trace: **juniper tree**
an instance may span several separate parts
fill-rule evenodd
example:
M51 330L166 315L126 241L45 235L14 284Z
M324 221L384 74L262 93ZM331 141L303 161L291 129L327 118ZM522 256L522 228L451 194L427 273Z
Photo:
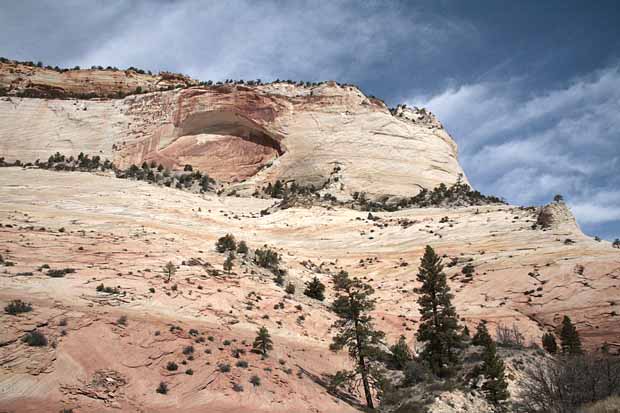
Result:
M542 344L544 349L548 352L554 355L557 351L557 344L554 335L550 333L544 333L542 337Z
M472 340L472 344L478 346L487 346L492 340L486 326L486 322L480 321L476 328L476 332Z
M486 380L482 387L482 389L489 401L496 404L503 400L507 399L510 395L507 389L508 385L505 379L505 369L503 361L498 356L496 350L496 344L491 340L485 347L483 357L482 374L485 376Z
M262 326L257 332L257 335L253 343L253 349L257 351L265 357L267 356L269 351L273 349L273 342L269 333L266 327Z
M384 333L375 329L369 312L375 308L375 300L372 296L374 292L373 288L357 278L350 279L348 273L342 271L334 276L334 288L337 296L331 306L332 311L339 317L332 326L337 332L330 347L331 351L338 351L347 348L350 358L355 361L355 368L351 371L341 371L336 376L336 385L347 385L351 388L361 381L367 405L371 410L374 406L371 388L380 389L381 377L372 365L379 355L379 347L384 337Z
M422 284L420 288L416 289L416 293L420 294L417 301L421 317L420 324L417 334L417 340L422 343L426 343L420 357L427 362L434 374L441 377L449 375L452 369L460 363L456 351L462 344L455 307L450 303L453 297L448 286L441 259L430 246L426 246L425 253L421 260L417 280Z
M323 301L325 297L324 298L325 285L315 276L307 285L304 291L305 295L318 300Z
M564 316L561 329L560 336L562 352L566 354L582 354L581 342L578 332L568 316Z

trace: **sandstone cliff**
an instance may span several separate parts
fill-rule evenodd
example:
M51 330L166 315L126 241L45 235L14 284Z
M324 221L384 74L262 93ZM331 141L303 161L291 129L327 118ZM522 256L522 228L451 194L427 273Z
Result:
M452 184L463 172L457 160L457 146L438 121L424 110L400 108L393 115L381 101L365 96L358 88L327 82L316 86L294 85L282 83L254 86L237 85L201 86L127 96L123 99L67 100L21 98L10 95L0 99L0 153L8 160L20 159L24 163L46 158L57 151L74 156L81 151L108 158L123 168L146 161L155 161L173 169L180 169L188 163L217 179L237 184L237 190L253 190L275 180L294 180L301 185L322 186L338 166L338 185L333 189L345 195L363 191L371 195L415 195L422 187L433 188L441 183ZM157 77L132 73L90 70L63 73L20 65L0 64L0 86L11 90L44 85L68 91L95 92L104 97L120 83L130 89L137 85L148 91L159 81Z

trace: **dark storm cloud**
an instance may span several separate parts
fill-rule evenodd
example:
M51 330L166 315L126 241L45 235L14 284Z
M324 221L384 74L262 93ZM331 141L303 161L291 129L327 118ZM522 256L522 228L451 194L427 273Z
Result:
M620 165L619 106L620 17L616 1L601 0L590 4L573 0L502 2L422 1L418 2L340 1L101 1L25 1L0 3L0 55L14 59L39 61L56 66L134 66L149 70L170 70L183 72L200 79L288 79L317 80L332 79L359 84L365 92L382 97L391 105L401 102L426 105L438 115L459 144L465 170L474 185L485 192L497 194L514 203L535 204L546 202L556 193L564 193L584 230L609 238L620 236L620 182L616 171Z

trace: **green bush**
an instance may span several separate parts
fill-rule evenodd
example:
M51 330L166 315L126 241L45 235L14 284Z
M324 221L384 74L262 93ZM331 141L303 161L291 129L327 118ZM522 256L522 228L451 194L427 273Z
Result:
M307 285L306 289L304 291L304 295L318 300L323 302L324 298L325 285L315 276Z
M48 341L44 334L36 330L26 334L21 340L30 346L34 346L38 347L47 346L48 342Z
M248 253L249 249L245 241L240 241L237 247L237 253L244 255Z
M260 377L256 375L252 375L249 381L255 387L260 385L261 383Z
M227 234L224 236L219 238L217 242L216 243L216 249L219 253L223 253L227 251L235 251L237 246L235 238L232 234Z
M255 260L256 264L263 268L272 269L276 269L280 261L280 257L278 253L267 246L263 246L265 247L255 250Z
M32 307L30 303L27 303L19 299L11 301L5 308L4 307L6 313L12 315L16 315L20 313L23 313L32 311Z
M157 386L156 392L160 394L164 394L164 395L168 393L168 387L166 383L162 382L161 381L158 387Z

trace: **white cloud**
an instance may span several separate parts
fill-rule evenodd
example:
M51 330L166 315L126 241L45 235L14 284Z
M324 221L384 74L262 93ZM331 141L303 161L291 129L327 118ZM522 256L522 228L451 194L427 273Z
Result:
M396 46L408 42L419 56L430 57L454 38L476 37L475 29L470 25L429 15L419 16L409 8L409 14L401 11L407 5L348 1L320 2L262 2L259 7L252 1L209 2L190 0L171 3L162 3L157 7L142 2L130 12L124 29L109 33L108 37L83 55L77 56L69 63L84 66L103 64L124 67L131 65L147 68L154 66L180 71L202 79L255 78L269 79L286 76L294 79L315 80L333 79L354 80L375 64L388 62Z
M620 177L617 173L620 154L620 67L612 66L575 80L562 88L544 91L532 96L524 95L523 90L531 90L526 79L514 79L504 82L485 82L452 87L433 96L412 98L406 103L427 107L439 117L458 142L465 171L473 184L483 191L503 196L511 202L527 204L548 202L555 193L562 193L572 206L578 221L586 226L596 224L615 222L620 230L620 197L616 190L620 185Z

